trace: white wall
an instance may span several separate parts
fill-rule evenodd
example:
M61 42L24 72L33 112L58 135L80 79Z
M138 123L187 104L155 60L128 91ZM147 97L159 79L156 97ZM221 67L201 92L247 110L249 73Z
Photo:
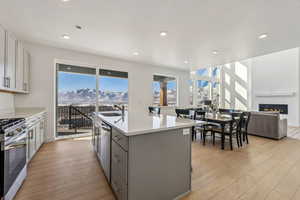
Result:
M8 93L0 92L0 114L3 114L10 113L14 112L14 95L10 93Z
M189 72L185 71L137 63L120 60L94 55L61 49L29 43L25 43L25 48L28 49L31 55L31 62L30 83L31 89L29 95L16 95L15 102L16 107L44 107L47 109L49 117L47 141L54 140L55 113L54 109L55 105L55 64L54 66L55 59L66 60L82 63L86 63L90 65L97 66L101 64L105 66L104 68L122 71L127 71L129 76L129 111L132 113L138 113L142 111L147 112L148 106L152 104L152 86L153 74L157 73L176 76L178 78L179 106L187 106L189 102L189 86L188 82L189 78Z
M297 48L292 49L270 54L263 56L252 58L252 65L251 69L252 73L251 75L252 79L252 109L257 110L260 103L273 104L288 104L289 108L288 123L293 126L299 126L299 110L300 112L299 103L299 88L299 49ZM281 97L258 97L257 94L262 93L266 93L283 92L288 92L293 91L297 93L293 96Z

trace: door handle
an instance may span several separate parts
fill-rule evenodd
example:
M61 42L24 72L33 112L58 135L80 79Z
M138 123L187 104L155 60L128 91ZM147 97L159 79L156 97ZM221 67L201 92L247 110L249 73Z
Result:
M9 88L10 84L10 82L9 84L10 80L9 77L4 77L4 87L5 87Z
M26 142L21 142L23 143L14 144L6 146L5 146L4 150L9 150L13 149L22 148L25 146L26 146Z
M8 81L7 87L10 88L10 77L7 77L7 81Z

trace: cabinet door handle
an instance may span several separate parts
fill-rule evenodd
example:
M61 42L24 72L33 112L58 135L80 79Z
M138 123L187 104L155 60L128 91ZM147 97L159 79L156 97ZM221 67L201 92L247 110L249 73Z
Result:
M7 77L7 81L9 81L7 83L7 87L10 88L10 77Z
M5 87L9 88L9 77L4 77L4 87Z

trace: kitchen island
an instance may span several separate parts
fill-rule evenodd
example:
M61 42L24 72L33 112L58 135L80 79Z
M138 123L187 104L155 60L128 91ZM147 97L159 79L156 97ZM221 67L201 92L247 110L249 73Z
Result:
M94 113L94 121L93 142L94 148L107 179L118 200L165 200L178 199L188 193L191 189L191 128L196 123L192 120L179 118L171 115L160 115L145 113L129 113L125 112L124 116L117 112L103 112L99 113Z

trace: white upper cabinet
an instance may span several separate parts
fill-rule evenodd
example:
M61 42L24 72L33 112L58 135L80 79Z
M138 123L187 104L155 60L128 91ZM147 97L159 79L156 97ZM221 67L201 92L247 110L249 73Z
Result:
M16 58L17 52L16 54L17 46L17 40L11 33L7 32L6 33L6 56L5 71L5 75L6 83L5 85L7 88L16 89Z
M18 40L14 35L6 30L0 25L0 91L4 91L18 93L29 93L29 86L30 56L29 52L25 50L22 41Z
M30 55L28 51L24 50L23 51L23 61L24 59L23 68L24 66L23 73L23 91L28 92L29 92L29 80L30 76L29 78L30 70Z
M5 69L5 31L1 25L0 26L0 87L4 87L4 83Z
M18 41L17 44L17 57L16 74L16 89L19 90L23 90L24 88L24 50L23 45L21 41Z

